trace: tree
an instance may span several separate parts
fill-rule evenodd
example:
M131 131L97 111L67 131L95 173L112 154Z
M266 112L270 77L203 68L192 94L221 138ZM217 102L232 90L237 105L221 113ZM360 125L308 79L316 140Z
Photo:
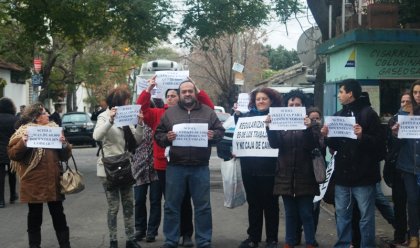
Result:
M195 45L191 53L187 58L189 62L189 68L191 77L198 83L200 88L205 88L210 94L217 105L222 105L226 109L230 109L233 105L239 92L238 86L233 83L235 83L234 74L232 70L233 63L238 61L245 66L244 72L245 78L245 82L244 91L248 91L255 87L254 83L259 81L262 76L262 70L268 67L268 61L266 57L262 56L263 46L259 41L261 38L259 33L255 29L239 34L234 34L228 35L218 38L212 38ZM241 45L240 47L241 61L238 60L238 40Z
M264 52L264 56L266 56L269 60L270 68L273 70L285 69L297 63L299 63L299 59L295 50L287 50L284 46L280 45L275 49L274 50L271 46L267 45L268 46L265 46L266 51Z

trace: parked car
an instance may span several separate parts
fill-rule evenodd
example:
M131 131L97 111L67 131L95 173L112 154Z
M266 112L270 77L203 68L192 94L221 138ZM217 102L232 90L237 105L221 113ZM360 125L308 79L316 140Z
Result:
M219 120L223 123L230 117L230 114L229 113L219 112L215 112Z
M88 144L92 146L92 147L96 147L96 142L92 137L95 124L91 121L90 117L87 113L83 112L68 112L63 115L62 120L62 125L65 137L71 144Z

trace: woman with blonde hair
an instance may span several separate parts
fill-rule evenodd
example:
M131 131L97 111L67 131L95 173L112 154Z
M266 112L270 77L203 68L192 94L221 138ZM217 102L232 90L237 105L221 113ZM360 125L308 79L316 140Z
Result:
M62 144L62 149L36 148L31 148L27 147L28 135L28 127L38 126L59 127L54 123L49 121L49 115L41 103L37 103L27 106L21 116L19 129L12 135L8 147L8 154L12 162L11 163L12 170L16 171L20 179L20 199L22 203L27 203L29 208L27 223L27 229L30 248L39 248L41 241L41 231L43 207L43 203L47 203L53 222L54 227L60 248L70 248L69 235L69 230L63 210L63 204L64 196L60 192L60 176L62 172L60 161L67 161L71 154L71 145L68 144L63 134L61 134L59 139Z

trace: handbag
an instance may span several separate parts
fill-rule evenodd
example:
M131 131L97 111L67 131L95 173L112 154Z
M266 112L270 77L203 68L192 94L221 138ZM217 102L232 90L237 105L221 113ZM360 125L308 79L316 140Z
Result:
M130 152L126 151L124 153L117 155L106 157L104 155L103 148L101 149L102 155L102 161L104 166L107 182L107 188L110 190L116 187L132 185L136 182L133 176L131 168L131 160L132 156Z
M63 194L73 194L81 192L85 187L83 180L83 175L78 171L76 163L74 158L72 154L71 157L73 161L74 166L74 170L70 168L68 161L65 161L66 167L65 171L61 177L60 180L60 192Z
M326 169L325 160L319 148L314 148L311 153L312 157L313 168L316 181L319 184L323 183L326 179Z
M245 190L242 179L241 172L240 160L236 158L231 159L226 161L222 161L221 172L223 180L224 200L224 206L228 208L234 208L243 205L246 201L246 197Z

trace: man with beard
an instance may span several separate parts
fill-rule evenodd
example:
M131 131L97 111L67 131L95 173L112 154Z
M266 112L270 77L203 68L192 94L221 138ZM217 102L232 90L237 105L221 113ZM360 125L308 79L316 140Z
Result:
M211 145L220 141L224 134L224 129L213 109L201 104L197 100L197 90L195 86L191 81L187 80L180 84L179 88L180 96L180 100L178 104L168 109L162 118L160 123L155 132L155 139L161 147L170 147L169 160L166 171L166 193L163 232L165 236L165 243L163 248L177 247L180 236L180 214L181 206L187 186L188 186L194 205L194 214L196 226L195 240L198 248L207 248L211 247L212 228L212 221L210 199L210 181L209 162L211 151ZM187 123L208 124L208 129L207 133L208 143L206 147L190 146L174 146L173 142L177 137L177 133L173 131L174 125Z

